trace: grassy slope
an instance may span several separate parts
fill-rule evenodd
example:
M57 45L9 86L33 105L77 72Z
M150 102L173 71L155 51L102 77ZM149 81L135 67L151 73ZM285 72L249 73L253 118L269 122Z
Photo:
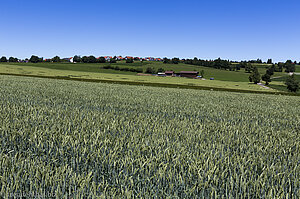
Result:
M205 78L209 78L213 77L217 80L225 81L244 82L248 82L248 78L249 74L245 73L244 70L238 72L215 69L206 67L183 64L173 65L175 64L164 64L160 62L146 62L142 63L138 62L131 64L127 64L123 62L119 62L115 64L110 64L113 66L117 66L120 68L143 68L145 72L147 67L152 67L156 69L163 68L166 70L172 70L177 72L186 70L191 71L195 70L198 71L204 70L205 74ZM11 65L25 66L29 66L61 70L67 70L87 72L102 73L108 73L121 74L134 75L137 73L124 71L119 71L108 69L103 69L103 67L109 65L108 63L100 64L86 64L78 63L80 64L62 63L39 63L35 64L31 63L12 63Z
M164 64L160 62L136 62L131 64L127 64L124 62L119 62L111 65L120 67L121 68L143 68L144 70L148 67L152 67L156 69L163 68L166 70L173 70L177 72L184 70L194 70L198 71L205 70L205 78L210 79L208 78L214 77L216 81L203 81L178 78L171 78L143 77L137 77L134 72L112 70L110 69L103 69L103 66L109 65L108 63L102 64L82 64L60 63L39 63L35 64L31 63L0 63L0 73L6 73L49 76L67 76L75 78L96 79L102 79L120 81L152 82L156 83L171 84L189 85L236 89L262 91L274 91L273 89L281 91L287 91L285 85L283 84L284 78L274 79L270 86L272 90L263 89L256 85L249 84L248 81L249 74L244 72L244 69L237 71L228 71L210 68L206 67L183 64L173 65L175 64ZM257 65L260 74L264 74L267 66L266 64ZM273 77L285 77L287 74L283 72L281 73L275 73ZM300 71L300 66L296 66L296 72Z
M63 77L68 77L76 79L87 79L102 80L119 81L136 82L145 83L168 84L178 85L195 86L207 87L216 88L224 88L245 90L273 92L276 91L272 89L268 90L261 87L257 85L246 82L236 82L213 80L215 81L206 80L194 79L175 77L165 77L147 76L143 76L120 74L98 73L90 72L86 72L66 70L61 70L45 68L28 66L24 67L25 66L10 65L0 64L0 73L5 74L10 74L31 75L40 76Z
M282 76L281 77L272 79L272 81L269 86L274 89L278 89L277 90L286 92L288 91L285 84L284 83L286 79L289 76L286 74ZM296 78L299 82L300 80L300 75L295 75ZM300 89L299 91L296 93L300 93Z

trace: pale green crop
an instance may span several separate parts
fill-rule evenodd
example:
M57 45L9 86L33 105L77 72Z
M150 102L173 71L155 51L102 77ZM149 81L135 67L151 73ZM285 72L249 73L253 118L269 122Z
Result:
M32 78L0 76L0 195L5 198L18 193L52 194L59 198L101 197L106 198L251 198L300 198L300 135L300 97L206 91L90 83Z

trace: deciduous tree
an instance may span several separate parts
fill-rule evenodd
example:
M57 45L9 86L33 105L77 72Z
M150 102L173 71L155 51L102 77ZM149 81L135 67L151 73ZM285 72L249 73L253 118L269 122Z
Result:
M11 62L18 62L18 58L10 57L8 61Z
M259 73L257 68L255 66L253 69L253 72L250 74L249 79L250 82L254 82L254 84L256 84L260 82L261 78L260 74Z
M154 68L152 67L147 67L145 73L154 74L156 72Z
M52 58L52 62L56 62L56 63L61 61L60 57L58 56L56 56Z
M7 62L7 58L4 56L3 56L0 58L0 62Z
M269 82L271 82L271 76L267 73L262 76L262 80L266 82L266 85L269 85Z
M81 61L81 57L77 55L75 55L73 59L73 62L78 63L82 62Z
M299 81L297 81L294 74L290 76L286 79L285 84L287 85L287 89L292 92L296 92L298 91L300 86L299 83L300 85Z
M42 62L43 58L39 58L38 56L32 55L30 59L29 58L29 62L35 63Z

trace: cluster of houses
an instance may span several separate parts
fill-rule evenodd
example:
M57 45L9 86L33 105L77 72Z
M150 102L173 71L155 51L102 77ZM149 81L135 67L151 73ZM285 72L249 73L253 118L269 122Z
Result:
M164 60L160 58L148 57L143 58L141 57L124 56L126 57L119 56L116 56L115 59L118 60L126 60L131 59L141 61L162 61ZM112 59L114 57L108 56L104 56L105 59L108 60Z
M163 61L163 59L161 58L148 57L142 58L144 57L140 57L124 56L126 57L120 56L102 56L104 57L106 61L111 61L109 60L114 59L118 61L132 59L136 61ZM66 58L65 58L60 59L66 62L69 62L74 63L74 58L72 57L68 57ZM18 59L18 62L25 62L25 63L29 62L29 59ZM43 59L44 62L50 62L53 60L51 59ZM97 59L100 59L100 57L97 57Z
M109 60L114 59L118 61L132 59L138 61L163 61L163 59L162 58L146 57L144 58L140 57L124 56L126 57L120 56L102 56L104 57L106 61L111 61ZM74 60L73 62L73 57L69 57L71 58L63 58L62 60L66 61L67 62L72 62L73 64ZM100 57L96 58L99 59L100 59ZM44 60L47 61L47 59Z
M197 75L199 75L199 72L195 71L181 71L177 73L173 71L166 71L162 73L158 73L157 76L166 77L181 77L194 78L198 78L201 77Z

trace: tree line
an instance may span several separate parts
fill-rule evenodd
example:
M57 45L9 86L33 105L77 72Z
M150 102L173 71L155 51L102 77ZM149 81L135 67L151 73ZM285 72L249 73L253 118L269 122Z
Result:
M143 68L133 68L123 67L125 68L121 67L112 65L106 65L108 66L104 66L103 69L108 69L122 71L127 71L141 73L146 72L144 73L150 74L154 74L161 73L165 72L165 69L163 68L158 68L157 70L153 67L147 67L144 72Z
M76 55L73 57L73 61L77 63L115 63L117 62L117 58L116 56L108 60L105 59L105 57L101 57L97 58L94 56L85 56L81 57L81 56ZM22 62L29 62L33 63L46 62L52 62L56 63L63 62L68 62L68 60L64 59L62 59L58 56L56 56L50 59L45 59L44 61L43 57L39 57L35 55L33 55L28 59L22 60ZM8 60L5 56L3 56L0 58L0 62L19 62L20 60L20 59L12 57L11 56ZM132 63L137 59L131 58L130 59L126 59L126 63Z

